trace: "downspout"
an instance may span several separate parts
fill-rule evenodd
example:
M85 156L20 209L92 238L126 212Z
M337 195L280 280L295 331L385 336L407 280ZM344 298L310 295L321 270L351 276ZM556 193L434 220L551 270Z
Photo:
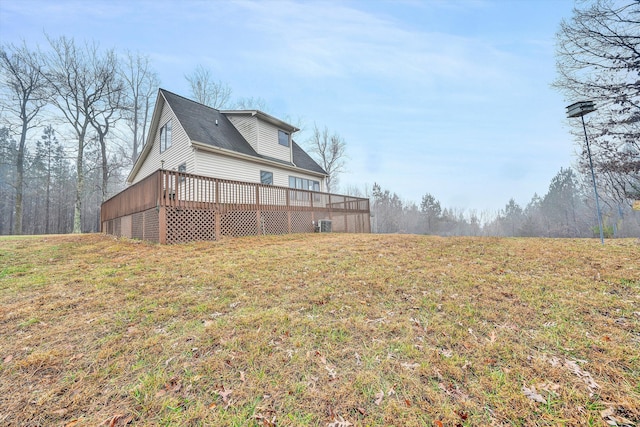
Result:
M297 167L294 162L293 159L293 132L290 132L289 135L289 147L290 159L290 163Z

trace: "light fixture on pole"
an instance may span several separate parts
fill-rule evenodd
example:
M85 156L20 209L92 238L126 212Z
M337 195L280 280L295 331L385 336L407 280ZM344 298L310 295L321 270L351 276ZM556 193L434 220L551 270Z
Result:
M584 120L584 115L585 115L596 110L595 105L593 101L580 101L582 102L577 102L566 107L567 111L567 117L570 118L581 117L586 143L590 167L594 189L597 213L601 243L604 245L604 239L602 218L600 208L595 175L593 165L589 143Z

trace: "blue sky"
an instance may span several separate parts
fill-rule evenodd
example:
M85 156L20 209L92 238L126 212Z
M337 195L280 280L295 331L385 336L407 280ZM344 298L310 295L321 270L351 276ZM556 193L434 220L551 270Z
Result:
M567 103L550 86L555 76L554 41L560 20L570 18L574 0L538 0L274 1L101 1L69 1L1 0L0 5L0 42L19 43L24 39L28 45L47 47L45 32L53 37L64 36L99 42L101 47L142 52L150 56L163 88L189 97L185 76L201 64L233 89L234 97L261 97L275 116L301 118L308 130L296 139L303 143L314 123L339 133L348 144L347 172L340 177L341 186L371 186L374 182L418 204L423 194L432 193L443 206L496 212L512 197L524 207L535 193L544 194L558 169L574 164L574 147L564 115Z

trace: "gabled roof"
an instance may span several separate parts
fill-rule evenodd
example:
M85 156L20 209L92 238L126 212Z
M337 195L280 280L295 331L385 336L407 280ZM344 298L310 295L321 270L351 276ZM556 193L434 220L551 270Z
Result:
M292 144L293 163L258 154L255 150L244 138L225 114L246 114L255 115L264 120L281 127L286 131L294 132L298 129L276 118L258 110L246 110L222 112L218 110L188 99L163 89L159 89L159 95L155 106L156 110L161 109L162 99L166 101L192 142L202 146L208 146L225 150L245 156L253 157L257 160L278 163L285 166L294 167L318 174L327 175L326 171L320 166L293 140ZM150 133L149 138L129 177L130 179L138 171L152 144L154 135ZM160 111L154 111L154 116L151 127L158 126Z

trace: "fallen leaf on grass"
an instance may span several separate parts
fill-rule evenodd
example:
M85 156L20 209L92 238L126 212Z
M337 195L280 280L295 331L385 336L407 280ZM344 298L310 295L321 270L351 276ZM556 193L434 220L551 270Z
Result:
M556 391L560 389L560 384L557 384L550 382L546 383L541 383L537 384L537 387L542 390L546 391L557 395Z
M447 358L451 358L453 356L453 352L451 350L445 349L439 349L438 352L443 356Z
M69 362L71 362L75 360L81 359L84 355L83 353L79 353L74 355L70 358Z
M464 412L465 411L456 411L456 412L460 418L464 421L468 420L469 414Z
M450 383L449 382L446 386L444 383L439 383L438 385L440 389L448 395L455 398L463 400L468 400L469 396L462 392L456 384Z
M437 420L435 420L434 423L435 426L439 427L443 427L443 423L441 421Z
M178 378L174 377L173 377L165 384L163 389L159 390L154 396L159 397L171 392L172 393L176 393L180 391L182 387L182 385L178 380Z
M378 406L381 404L385 394L384 391L380 390L375 396L376 399L375 399L374 403Z
M559 358L555 357L548 357L543 355L541 359L546 361L554 367L563 367L567 369L579 378L584 382L591 393L595 390L600 388L599 384L597 384L589 372L585 371L579 366L577 362L586 363L586 361L582 360L577 360L577 361L566 359L563 360Z
M603 410L600 414L603 419L608 425L615 426L635 426L634 422L620 416L615 416L615 408L611 407L606 408L608 409Z
M409 363L405 362L401 364L402 367L406 369L414 369L420 366L418 363Z
M360 414L364 416L366 416L366 414L367 414L365 409L361 407L358 407L357 409Z
M66 424L65 423L65 427L73 427L80 422L78 421L80 420L75 419L70 421Z
M232 393L232 390L227 390L223 388L222 390L216 390L215 393L217 393L222 399L224 403L228 403L229 401L229 397Z
M522 390L522 391L526 397L537 402L542 403L546 403L546 399L541 395L536 392L535 387L532 386L530 389L523 385Z
M325 368L327 371L330 378L330 380L335 380L337 377L337 373L335 370L335 368L329 365L325 366Z
M126 426L126 425L130 424L133 420L132 416L128 416L124 414L117 414L109 420L107 420L108 424L108 427Z
M258 413L259 414L255 414L252 418L256 419L255 420L259 421L259 425L265 427L276 427L276 418L275 414L271 419L266 416L262 414Z
M6 364L10 363L13 359L13 355L9 355L7 356L3 359L3 363Z
M342 416L338 415L334 418L334 421L330 423L327 424L327 427L349 427L354 425L345 419Z
M581 369L575 361L567 360L565 358L565 367L567 368L577 376L582 379L585 384L586 384L590 391L600 388L600 386L593 379L590 373Z
M478 337L475 335L474 331L470 328L468 328L468 333L472 336L473 336L476 341L478 341Z

